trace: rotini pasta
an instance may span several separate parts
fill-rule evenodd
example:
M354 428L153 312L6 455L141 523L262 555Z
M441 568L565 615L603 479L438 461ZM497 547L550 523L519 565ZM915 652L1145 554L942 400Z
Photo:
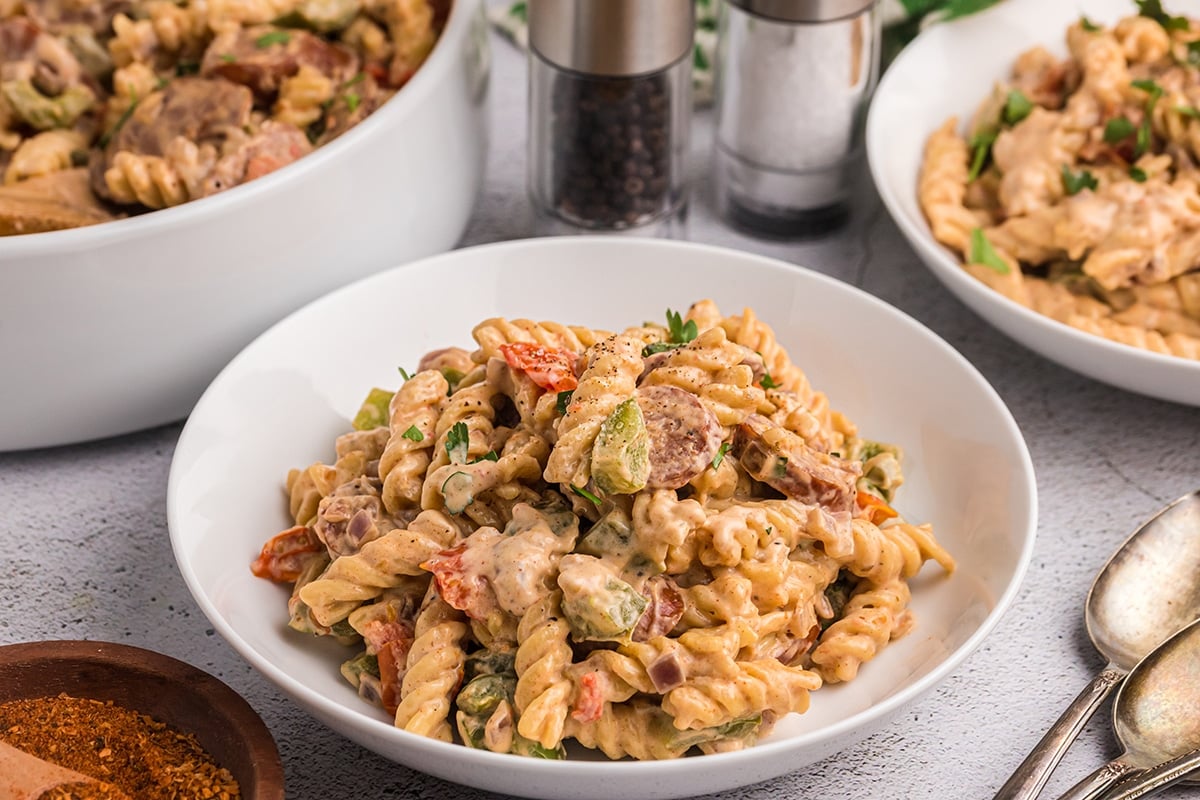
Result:
M929 560L948 573L955 565L928 525L909 522L892 505L904 482L900 448L866 438L817 391L751 308L726 319L712 301L700 301L684 316L669 312L666 326L645 322L616 335L560 323L488 319L473 330L477 351L433 350L395 392L373 388L354 418L354 430L336 439L334 464L315 463L286 477L290 527L267 542L253 566L256 574L292 584L287 623L299 633L327 636L359 650L340 670L361 696L392 714L397 728L498 753L563 759L568 739L616 758L652 759L732 750L753 745L784 715L804 712L821 683L850 680L882 647L911 628L908 583ZM1185 282L1137 301L1173 313L1200 302L1200 288Z
M1186 55L1196 42L1197 22L1180 16L1169 28L1151 14L1124 17L1111 28L1081 20L1066 31L1068 57L1061 61L1039 46L1019 56L1009 80L1002 81L978 109L965 134L951 118L927 139L917 195L935 239L959 253L966 271L1006 297L1071 327L1134 347L1193 360L1200 351L1200 318L1194 308L1164 314L1133 299L1183 278L1200 274L1200 200L1195 163L1200 159L1200 93L1196 89L1200 68Z
M431 52L446 18L447 5L439 0L341 0L333 3L295 0L135 0L50 13L35 4L17 3L0 21L6 29L0 92L0 232L17 233L62 229L178 205L229 189L283 167L337 137L377 109L407 83ZM34 212L50 202L62 207L53 214Z

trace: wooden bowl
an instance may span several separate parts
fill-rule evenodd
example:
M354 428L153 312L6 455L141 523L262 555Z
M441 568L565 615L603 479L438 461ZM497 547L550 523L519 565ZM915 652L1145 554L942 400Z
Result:
M44 641L0 646L0 702L68 694L72 696L107 701L145 714L182 732L192 734L218 765L228 769L239 783L243 800L284 800L284 777L277 747L267 727L249 704L223 682L187 663L153 651L115 643L82 641Z

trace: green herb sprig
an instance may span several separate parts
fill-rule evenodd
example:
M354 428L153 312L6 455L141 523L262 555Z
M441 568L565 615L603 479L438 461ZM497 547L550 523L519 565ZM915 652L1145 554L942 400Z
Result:
M987 267L1000 274L1008 274L1012 271L1009 266L994 249L981 228L976 228L971 231L970 248L970 261Z

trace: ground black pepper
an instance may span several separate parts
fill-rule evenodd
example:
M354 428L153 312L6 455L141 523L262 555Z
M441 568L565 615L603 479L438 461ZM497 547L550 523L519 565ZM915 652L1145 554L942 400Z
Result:
M551 201L559 213L570 221L587 226L613 228L634 226L650 220L670 207L672 130L670 84L665 73L633 77L595 77L562 72L555 76L551 94L552 116L552 172Z

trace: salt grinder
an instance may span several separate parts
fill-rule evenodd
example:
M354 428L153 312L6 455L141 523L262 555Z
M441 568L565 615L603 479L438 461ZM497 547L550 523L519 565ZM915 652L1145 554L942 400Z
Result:
M714 178L717 209L727 222L748 232L783 237L811 236L828 231L847 220L853 167L861 155L863 119L879 72L880 22L875 0L725 0L719 19L715 74L716 124Z
M691 109L691 74L694 21L693 0L530 0L528 6L530 65L529 124L529 191L538 219L539 232L619 231L666 236L680 236L687 203L685 165Z

